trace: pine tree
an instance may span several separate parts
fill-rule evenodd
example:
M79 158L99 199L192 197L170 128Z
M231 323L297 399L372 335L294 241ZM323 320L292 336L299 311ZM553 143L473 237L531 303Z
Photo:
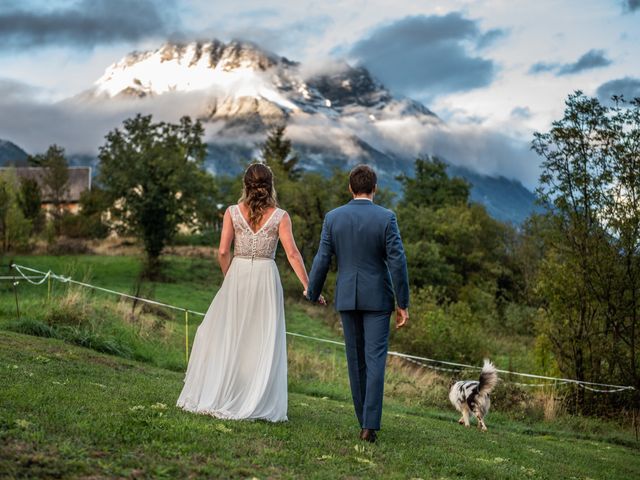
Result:
M48 196L53 206L52 214L56 233L60 235L60 222L63 212L63 206L69 191L69 166L63 148L54 144L50 146L45 154L37 155L29 159L30 163L40 166L44 168L43 181L45 196Z
M283 172L291 180L299 180L302 171L298 165L299 161L298 155L293 152L292 143L290 139L284 137L286 125L278 125L271 130L266 140L261 149L261 157L262 161L275 170Z
M41 208L42 200L42 196L40 187L37 181L33 178L23 177L20 182L20 194L18 198L18 202L24 216L31 221L35 230L39 231L42 225L43 216Z

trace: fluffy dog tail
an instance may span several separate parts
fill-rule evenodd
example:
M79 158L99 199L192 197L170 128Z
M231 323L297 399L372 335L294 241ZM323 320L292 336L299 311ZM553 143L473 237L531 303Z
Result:
M486 358L480 375L479 381L479 385L478 389L480 395L484 395L488 394L493 391L498 382L498 375L495 366Z

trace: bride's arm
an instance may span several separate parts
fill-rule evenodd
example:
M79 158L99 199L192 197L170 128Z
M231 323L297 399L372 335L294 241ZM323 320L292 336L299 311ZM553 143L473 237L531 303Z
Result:
M234 231L230 211L228 208L224 215L223 224L218 251L218 261L223 274L225 277L231 262L231 246L234 236Z
M309 280L302 256L297 247L293 234L291 220L289 214L285 212L279 226L279 233L280 241L284 249L290 264L303 286L304 290L307 289Z

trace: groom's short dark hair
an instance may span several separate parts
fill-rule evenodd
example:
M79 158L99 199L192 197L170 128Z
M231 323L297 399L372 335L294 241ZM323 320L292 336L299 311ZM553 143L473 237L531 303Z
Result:
M372 168L364 164L360 164L351 170L349 177L349 182L352 192L357 195L360 194L368 194L372 193L377 183L377 178L376 174Z

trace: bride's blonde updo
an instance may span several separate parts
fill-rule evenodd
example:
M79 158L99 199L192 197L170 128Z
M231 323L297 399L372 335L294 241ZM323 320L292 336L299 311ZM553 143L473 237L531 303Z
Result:
M273 207L277 207L277 198L275 189L273 183L273 175L271 169L266 165L259 163L254 163L248 167L245 173L243 181L243 191L238 203L243 203L249 208L249 224L255 230L258 226L267 208Z

